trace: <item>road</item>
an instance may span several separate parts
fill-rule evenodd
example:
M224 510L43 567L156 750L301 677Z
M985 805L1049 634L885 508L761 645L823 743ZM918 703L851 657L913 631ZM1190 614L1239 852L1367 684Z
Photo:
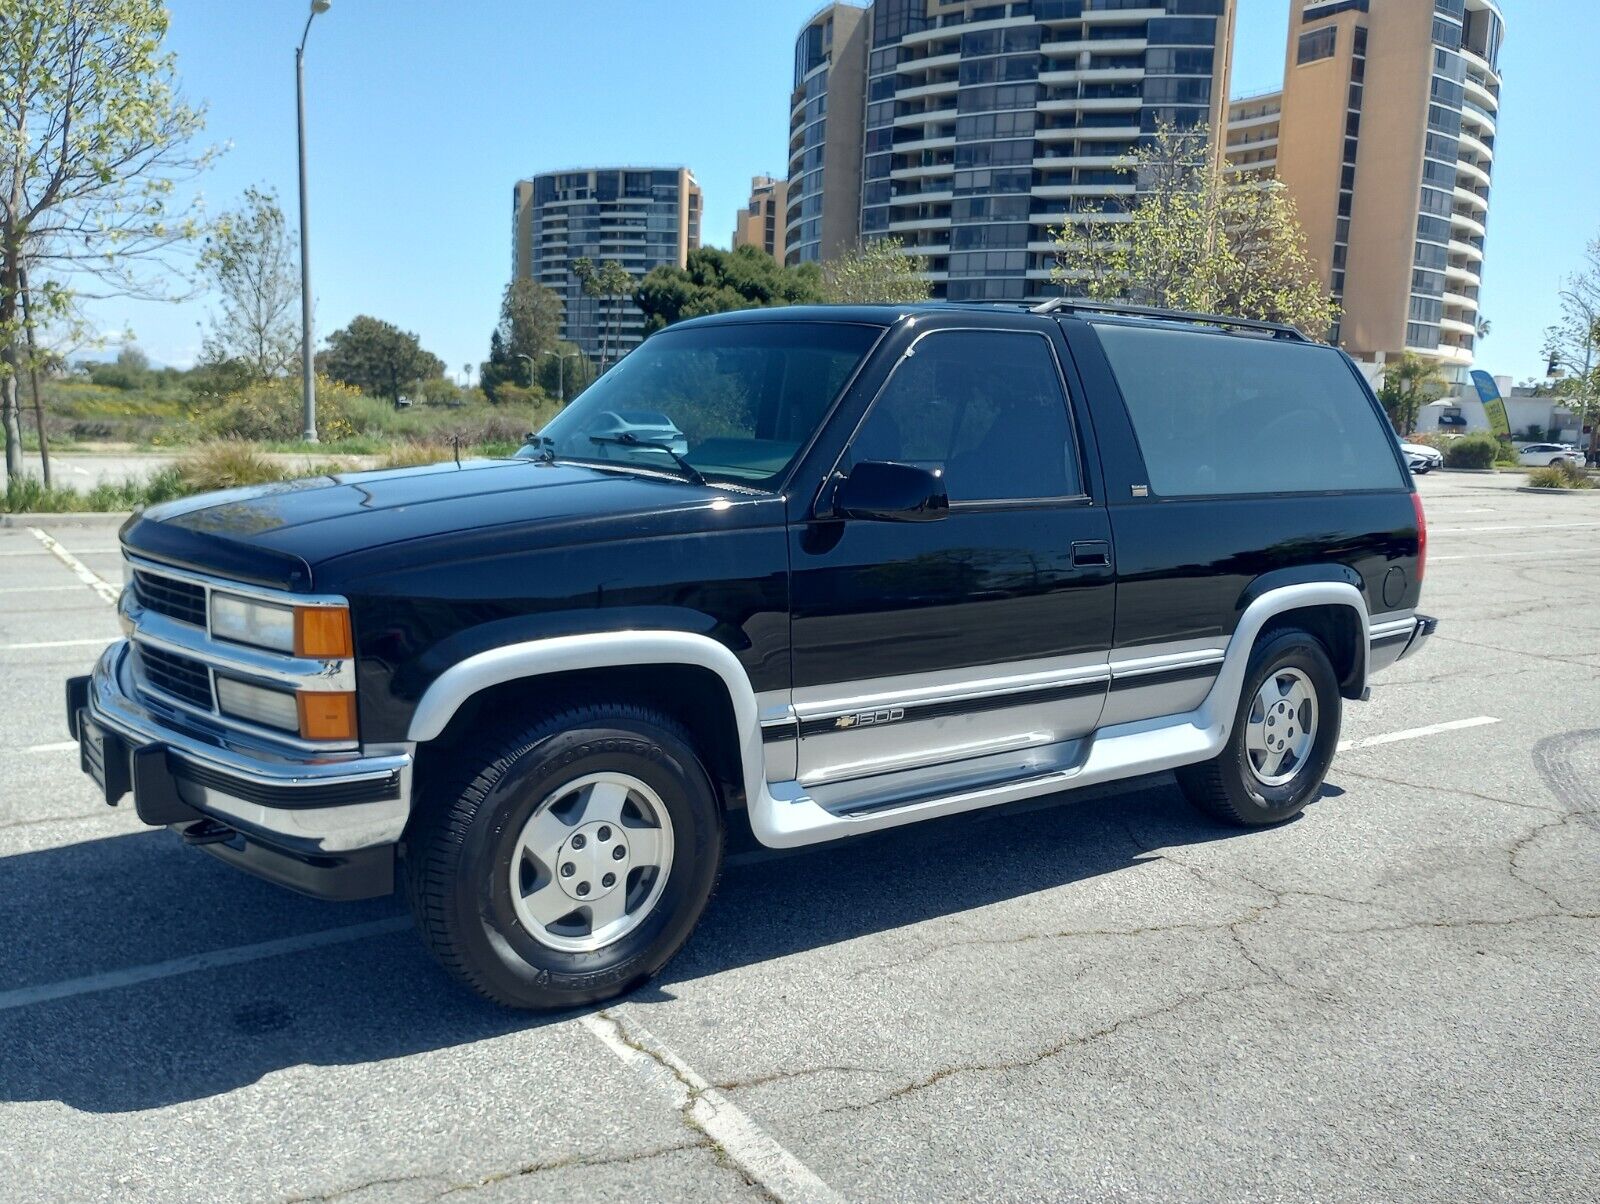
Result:
M1600 1198L1600 717L1600 499L1529 497L1495 477L1437 476L1422 481L1433 531L1424 608L1443 620L1426 653L1383 676L1370 703L1351 707L1325 795L1293 824L1244 834L1198 819L1165 776L791 854L738 852L696 937L658 983L603 1011L546 1018L507 1013L469 998L429 963L396 902L323 905L251 880L95 801L64 741L60 686L117 633L110 606L27 528L0 531L0 1138L0 1195L31 1200L602 1200L1560 1200ZM120 580L111 528L49 528L92 576Z

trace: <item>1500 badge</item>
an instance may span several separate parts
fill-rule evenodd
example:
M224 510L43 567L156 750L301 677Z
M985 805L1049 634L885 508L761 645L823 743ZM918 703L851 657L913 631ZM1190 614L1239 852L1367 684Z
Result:
M839 729L884 725L902 720L905 715L904 707L894 707L854 713L840 716L835 721L835 727Z

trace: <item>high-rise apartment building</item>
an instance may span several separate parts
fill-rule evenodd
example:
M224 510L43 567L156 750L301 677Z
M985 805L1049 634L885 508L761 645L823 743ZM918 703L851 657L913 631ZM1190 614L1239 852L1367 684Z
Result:
M952 299L1027 299L1050 295L1054 250L1051 232L1069 212L1115 207L1136 190L1123 160L1157 125L1221 127L1225 118L1235 0L875 0L870 9L860 176L859 235L893 235L928 260L935 295ZM829 120L823 137L801 149L822 157L835 137L854 138L857 125L842 126L838 92L843 66L836 58L827 74ZM791 161L791 215L795 215L805 163ZM823 178L821 209L830 203L831 176ZM797 86L804 83L803 60L797 53ZM792 124L792 152L802 127ZM816 20L801 35L805 45Z
M791 100L785 251L784 261L791 264L830 258L855 245L860 235L863 106L871 9L835 2L819 10L804 26L796 42Z
M787 212L787 181L761 176L752 178L750 199L736 220L732 243L735 248L747 245L757 247L781 262L784 258Z
M1292 0L1283 92L1233 102L1227 146L1229 164L1241 172L1275 172L1295 200L1312 254L1343 311L1336 338L1355 357L1372 361L1410 350L1436 358L1461 379L1473 361L1501 86L1497 60L1506 27L1496 0Z
M514 275L531 278L559 294L565 305L562 335L598 363L610 329L610 359L617 359L642 341L644 318L630 296L587 297L569 265L584 256L598 265L617 261L636 281L660 264L684 266L688 252L701 244L702 192L693 174L686 168L615 167L577 169L546 173L518 182L514 190Z

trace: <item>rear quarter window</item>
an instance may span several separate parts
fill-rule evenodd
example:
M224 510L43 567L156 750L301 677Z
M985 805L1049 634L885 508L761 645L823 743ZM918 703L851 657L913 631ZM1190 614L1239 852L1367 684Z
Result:
M1393 449L1393 438L1343 357L1332 348L1252 338L1096 322L1095 329L1116 378L1139 443L1154 494L1166 497L1397 489L1407 487Z

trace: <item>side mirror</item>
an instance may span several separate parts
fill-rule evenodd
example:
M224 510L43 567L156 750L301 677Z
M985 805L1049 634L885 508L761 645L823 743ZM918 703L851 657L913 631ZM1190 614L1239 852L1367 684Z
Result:
M950 507L942 473L902 463L883 461L865 461L856 465L837 486L833 498L833 517L849 519L906 522L930 521L945 517Z

